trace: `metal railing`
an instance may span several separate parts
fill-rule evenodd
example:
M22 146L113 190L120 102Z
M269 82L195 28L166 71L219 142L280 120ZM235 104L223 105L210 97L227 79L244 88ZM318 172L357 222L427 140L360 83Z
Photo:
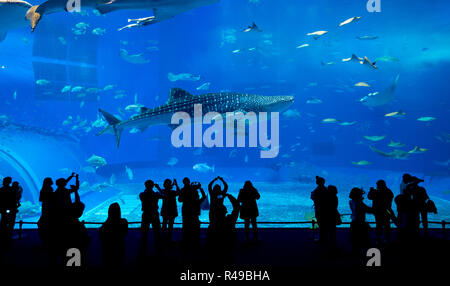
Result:
M315 239L316 233L316 229L317 221L313 219L314 220L308 221L284 222L270 222L264 221L258 222L256 223L261 224L286 225L306 225L311 224L313 239ZM441 225L441 229L443 234L443 238L446 239L446 225L450 223L443 220L439 222L437 221L428 221L428 224L434 224ZM19 223L19 240L22 237L23 225L27 224L28 225L37 225L37 222L28 222L21 220L15 223ZM85 225L102 225L104 222L89 222L81 221ZM128 226L129 225L141 224L141 221L136 221L134 222L128 222ZM351 222L342 222L341 225L347 225L351 224ZM209 222L200 222L200 224L205 225L209 225ZM183 225L179 222L175 222L174 225ZM369 224L375 224L376 222L370 220ZM236 222L236 224L244 224L244 222Z

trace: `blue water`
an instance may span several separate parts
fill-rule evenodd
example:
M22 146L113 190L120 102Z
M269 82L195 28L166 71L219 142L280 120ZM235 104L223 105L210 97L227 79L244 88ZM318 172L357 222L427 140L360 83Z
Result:
M1 146L17 155L40 184L45 176L59 177L67 175L68 169L81 172L81 181L90 184L84 191L90 220L104 220L108 203L126 195L136 200L144 180L150 178L158 182L175 177L180 181L185 175L206 185L214 176L221 175L235 186L231 191L235 195L245 179L257 181L261 192L261 221L303 220L310 209L309 193L314 187L311 180L317 173L326 176L329 182L339 186L341 212L347 213L347 195L352 186L371 187L382 177L396 194L402 172L410 172L426 179L424 185L442 208L436 219L450 219L449 190L450 131L449 126L450 22L447 11L450 7L449 1L382 1L382 13L367 13L366 1L222 0L218 4L197 8L151 26L118 31L131 18L150 16L152 11L120 11L101 16L61 13L46 15L33 33L26 27L9 32L5 41L0 43L0 80L2 104L0 108L1 121L33 128L1 127ZM280 116L280 154L275 159L261 159L259 148L174 148L170 142L171 129L164 126L151 127L144 132L131 134L125 130L118 150L112 135L95 136L100 129L91 126L101 108L126 119L135 113L124 111L125 107L136 102L150 108L166 103L169 88L180 87L194 94L205 93L195 89L205 82L211 83L209 92L229 91L265 95L295 95L295 103L288 109L299 112L299 116ZM361 104L360 99L369 93L383 90L391 84L400 75L394 100L386 105L370 108ZM428 149L421 154L412 154L405 160L384 157L369 150L370 145L388 153L395 149L387 146L391 140L406 144L401 150L408 151L417 146ZM353 54L373 60L382 57L393 57L391 61L377 61L377 71L355 63L341 62ZM100 88L98 95L77 98L75 93L60 93L65 85ZM106 158L108 164L93 173L80 170L88 165L86 160L93 154ZM118 55L121 48L132 54L144 53L148 64L131 64ZM168 81L168 73L190 73L201 77L199 81ZM0 175L13 174L20 182L22 174L0 157ZM215 172L201 173L191 169L197 162L215 166ZM80 22L90 24L85 35L75 35L71 30ZM326 117L357 124L350 126L321 123ZM254 21L263 32L247 33L241 32ZM25 198L34 208L39 207L30 190L25 189ZM318 30L327 30L327 34L316 40L305 35ZM399 109L407 113L402 119L383 116ZM339 27L339 23L353 16L362 16L360 21ZM35 81L47 78L50 82L45 91ZM387 136L382 140L373 143L362 136ZM106 29L106 34L98 36L91 34L94 28ZM357 40L356 36L377 35L376 40ZM321 99L321 104L306 104L308 98ZM425 116L435 117L434 121L422 122L416 119ZM351 163L363 160L370 161L370 165L358 166ZM134 201L130 217L140 213ZM171 167L166 164L172 158L178 158L178 163ZM356 82L367 82L371 87L355 87ZM132 181L125 172L125 165L133 171ZM74 118L72 124L62 125L69 115ZM113 90L103 91L106 85L114 85ZM102 183L109 183L105 188L92 187ZM37 133L35 126L50 131ZM310 44L306 48L296 49L301 44ZM75 138L55 136L55 132ZM85 119L86 125L75 129ZM114 99L118 93L126 96Z

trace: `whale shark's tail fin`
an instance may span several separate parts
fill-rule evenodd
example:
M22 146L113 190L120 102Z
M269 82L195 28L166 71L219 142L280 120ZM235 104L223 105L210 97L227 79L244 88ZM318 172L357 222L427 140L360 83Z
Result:
M101 135L107 132L112 130L114 134L115 135L117 148L119 148L121 135L123 131L123 128L118 124L122 122L122 121L117 118L113 115L108 112L104 111L106 110L99 109L99 111L103 116L108 123L110 125L108 126L97 134L97 136Z
M33 6L27 11L26 16L26 20L27 18L30 22L32 31L34 31L35 28L41 19L42 18L41 14L36 10L39 8L39 5L34 5L36 6Z

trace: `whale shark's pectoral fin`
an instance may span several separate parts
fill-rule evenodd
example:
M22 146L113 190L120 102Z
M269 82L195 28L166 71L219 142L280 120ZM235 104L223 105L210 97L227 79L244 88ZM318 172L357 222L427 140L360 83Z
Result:
M6 31L4 32L0 32L0 42L4 41L6 37L7 33Z
M35 28L41 19L42 17L40 13L36 10L41 6L38 5L34 5L36 6L33 6L27 11L26 16L26 20L27 18L30 22L32 31L34 31Z

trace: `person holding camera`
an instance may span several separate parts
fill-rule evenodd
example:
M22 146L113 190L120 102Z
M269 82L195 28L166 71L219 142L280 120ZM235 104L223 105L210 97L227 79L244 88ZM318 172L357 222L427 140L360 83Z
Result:
M222 177L218 176L209 183L208 188L210 199L210 210L209 215L210 223L210 227L214 228L217 224L221 223L222 218L224 218L227 212L227 210L224 204L224 199L226 194L228 190L228 186ZM223 188L218 184L214 183L219 180L223 183Z
M178 201L182 203L182 214L183 224L182 228L183 232L183 241L187 243L194 242L199 242L200 234L200 222L199 217L201 213L201 204L206 200L206 195L204 191L199 182L193 182L191 183L189 178L185 177L183 181L184 186L181 188L179 196ZM201 194L201 198L199 195L199 190Z
M167 242L170 243L172 242L172 237L174 221L178 214L176 199L180 192L180 189L175 178L172 182L169 178L164 181L163 188L160 192L162 196L162 202L163 200L161 211L161 215L163 219L162 226L162 231L167 234ZM173 190L174 185L176 189Z
M155 245L159 244L161 224L160 222L158 210L158 202L162 197L161 190L158 184L155 184L152 180L148 180L144 183L145 185L145 190L138 195L140 199L142 204L142 211L141 234L142 232L141 241L141 251L144 252L146 248L148 236L148 231L151 223L154 234L155 240ZM159 190L157 191L152 190L155 186Z
M386 186L386 182L384 180L380 180L376 182L377 188L370 188L368 195L368 199L372 201L372 208L374 212L376 223L376 232L377 240L380 242L384 231L386 241L390 242L391 232L390 222L393 215L392 207L392 203L394 196L392 191Z

